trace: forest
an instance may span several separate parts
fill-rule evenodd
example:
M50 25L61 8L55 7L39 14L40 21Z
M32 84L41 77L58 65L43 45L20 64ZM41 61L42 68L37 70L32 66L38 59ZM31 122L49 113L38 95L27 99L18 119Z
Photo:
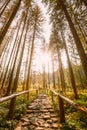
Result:
M0 0L0 130L15 130L15 127L27 109L29 103L30 104L38 97L39 93L45 93L49 97L51 105L57 114L59 119L59 112L60 114L60 123L59 121L60 129L58 130L87 130L87 1L85 0ZM65 110L65 117L61 116L63 111L63 106ZM57 96L60 98L58 103ZM22 130L28 130L27 128ZM41 128L36 130L42 130ZM61 121L63 118L63 122ZM22 129L17 129L18 130Z

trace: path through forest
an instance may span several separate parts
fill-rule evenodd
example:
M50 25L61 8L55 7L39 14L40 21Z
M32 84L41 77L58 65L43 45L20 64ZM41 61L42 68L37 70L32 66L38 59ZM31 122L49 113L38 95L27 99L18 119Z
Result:
M25 115L21 118L21 120L17 126L18 127L14 130L57 130L59 129L58 122L58 118L51 105L50 104L49 97L48 99L47 95L43 94L40 94L37 99L36 99L28 106L28 110L27 110Z

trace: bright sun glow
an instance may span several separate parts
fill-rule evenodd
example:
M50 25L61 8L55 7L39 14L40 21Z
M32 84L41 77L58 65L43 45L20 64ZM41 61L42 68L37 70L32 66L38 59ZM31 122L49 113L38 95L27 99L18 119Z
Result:
M42 50L40 51L41 50L37 51L39 50L35 51L39 54L36 56L35 57L34 61L36 69L34 69L42 73L43 73L43 64L45 67L45 71L48 72L49 70L49 73L52 73L52 64L51 59L52 61L51 57L51 54L47 52L43 53ZM49 43L50 34L51 30L51 25L49 23L49 14L47 14L47 7L46 7L42 4L41 0L36 0L36 4L37 2L38 4L41 8L46 20L45 21L43 29L44 28L43 30L45 30L45 36L44 34L46 42L47 43ZM61 57L64 68L68 67L67 66L67 60L66 56L64 52L62 52L62 56ZM55 65L54 68L56 72L58 68L58 62L55 62Z
M43 71L43 66L45 66L45 71L48 72L49 69L52 72L51 66L50 66L51 65L51 57L49 53L43 53L40 55L40 58L41 59L40 61L42 65L42 71ZM48 67L50 67L48 68ZM49 68L50 68L50 69Z
M49 63L50 59L50 55L47 53L45 53L41 55L42 64L48 65L47 64Z
M36 63L35 67L37 71L39 70L42 74L43 72L43 65L45 68L45 72L49 73L47 72L52 73L52 60L51 62L52 58L51 60L51 54L46 52L44 53L40 52L40 54L38 57L37 55L34 61L35 65ZM64 68L67 68L67 60L66 56L64 52L62 52L62 56L61 57ZM55 68L54 66L55 70L56 72L58 68L58 64L56 61L55 64Z

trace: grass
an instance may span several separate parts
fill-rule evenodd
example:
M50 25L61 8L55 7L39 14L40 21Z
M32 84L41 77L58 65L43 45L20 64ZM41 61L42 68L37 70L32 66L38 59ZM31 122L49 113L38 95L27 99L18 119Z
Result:
M87 107L87 94L85 93L86 94L81 94L79 95L79 99L74 102L78 103L80 105Z
M25 95L17 97L16 100L16 106L15 110L14 119L13 120L9 120L8 117L8 113L9 109L10 101L5 102L1 104L0 105L0 130L6 130L4 129L9 130L14 130L14 127L20 119L25 112L27 108L27 107L32 101L33 100L36 98L36 92L32 92L31 91L29 100L26 99L26 95L24 96Z
M87 130L87 115L84 114L78 111L67 103L64 102L65 114L66 123L61 123L60 126L62 130ZM80 95L79 93L79 99L77 100L74 99L72 92L67 92L67 97L71 98L73 100L80 105L87 107L87 93L82 93L82 91ZM54 109L58 114L59 110L58 101L55 95L54 98L53 102L52 104L52 99L51 101L52 105L53 105ZM51 98L51 96L49 92L48 95L50 96L50 100Z
M87 117L83 114L75 109L69 106L67 110L66 111L66 120L68 124L72 129L77 130L87 130Z

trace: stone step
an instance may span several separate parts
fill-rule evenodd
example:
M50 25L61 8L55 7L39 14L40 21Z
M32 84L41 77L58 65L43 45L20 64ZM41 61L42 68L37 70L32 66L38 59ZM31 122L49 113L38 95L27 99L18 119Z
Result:
M50 102L47 96L48 95L42 94L40 94L37 99L36 99L28 106L28 110L26 111L26 115L24 115L21 119L21 123L18 123L21 125L17 125L19 126L14 129L17 130L59 130L58 122L58 118L51 105L50 106Z

